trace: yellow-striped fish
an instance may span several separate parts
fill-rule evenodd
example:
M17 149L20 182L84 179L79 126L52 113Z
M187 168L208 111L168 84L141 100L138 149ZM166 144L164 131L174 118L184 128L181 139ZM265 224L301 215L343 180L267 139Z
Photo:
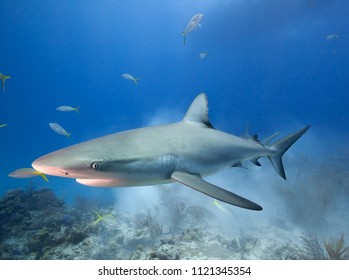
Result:
M2 89L4 93L5 91L5 80L11 78L11 76L3 75L1 72L0 75L0 79L2 82Z
M93 212L96 214L97 218L93 223L93 225L97 225L99 222L103 221L109 225L110 226L116 226L117 224L116 218L115 218L113 214L109 213L110 214L101 215L99 212L95 211Z
M22 168L11 172L8 176L14 178L28 178L37 176L41 176L46 182L50 182L49 181L46 176L46 175L41 172L36 170L32 168Z

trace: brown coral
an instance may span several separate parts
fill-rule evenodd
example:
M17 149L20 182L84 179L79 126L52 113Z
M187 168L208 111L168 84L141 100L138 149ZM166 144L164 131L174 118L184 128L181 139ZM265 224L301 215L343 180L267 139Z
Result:
M328 255L331 260L348 260L349 258L349 247L345 245L344 235L343 234L337 239L331 239L330 241L326 241L324 242L324 246Z

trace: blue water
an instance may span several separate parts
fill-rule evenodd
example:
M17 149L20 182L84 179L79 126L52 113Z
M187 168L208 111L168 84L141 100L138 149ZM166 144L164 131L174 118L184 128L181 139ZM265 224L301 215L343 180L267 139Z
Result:
M0 124L7 123L6 127L0 128L0 195L10 189L24 187L31 179L14 179L7 176L13 170L30 166L33 160L51 151L107 134L157 123L181 120L194 97L204 91L208 96L211 122L218 129L238 135L243 134L246 124L263 138L279 130L283 136L310 124L311 128L291 149L289 156L285 156L285 168L291 182L318 165L330 168L337 162L335 170L340 173L347 172L349 104L349 2L345 0L228 0L222 1L206 0L194 1L182 0L54 1L0 0L0 72L13 78L6 80L6 92L0 92ZM31 180L38 186L53 188L60 197L70 201L77 193L95 199L110 199L110 190L85 187L69 179L49 177L49 184L38 177ZM184 47L182 33L191 17L199 12L203 14L202 27L188 34ZM49 127L49 122L57 122L72 134L69 139L52 131ZM74 112L64 113L55 110L59 105L81 106L80 115ZM138 86L122 78L124 72L140 78ZM203 60L199 60L199 53L205 51L209 55ZM274 173L266 160L262 168ZM337 34L339 38L325 39L329 34ZM349 182L346 174L340 183ZM262 201L266 202L269 198L263 196Z

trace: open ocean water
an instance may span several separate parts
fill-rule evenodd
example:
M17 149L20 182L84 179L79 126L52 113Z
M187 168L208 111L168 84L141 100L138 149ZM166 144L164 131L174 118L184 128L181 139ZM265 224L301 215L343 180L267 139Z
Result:
M0 97L0 259L349 259L349 253L349 148L349 108L349 2L345 0L208 0L194 1L130 0L106 1L0 0L0 76L4 81ZM30 168L34 160L50 152L101 136L130 129L180 121L195 97L203 91L208 96L210 122L215 128L239 136L244 135L247 126L251 135L258 134L259 140L280 131L279 139L310 124L310 128L283 156L287 179L280 178L268 160L260 158L261 168L245 162L244 168L236 167L226 169L208 177L207 181L252 200L263 206L263 212L252 211L217 202L211 198L179 184L128 188L96 188L84 186L71 179L47 176L48 182L41 177L15 178L7 176L17 169ZM203 14L200 25L186 35L184 45L182 34L191 18L198 14ZM48 123L57 123L72 135L67 137L52 130ZM55 109L64 105L77 109L65 113ZM140 80L130 80L122 77L126 73Z

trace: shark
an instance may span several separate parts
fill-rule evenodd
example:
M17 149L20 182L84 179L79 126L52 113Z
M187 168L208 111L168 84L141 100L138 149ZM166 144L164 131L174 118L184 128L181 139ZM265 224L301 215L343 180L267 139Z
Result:
M257 164L257 160L262 157L268 157L277 172L282 178L286 179L282 158L283 154L308 130L309 126L303 128L270 144L251 137L243 138L219 130L214 128L208 118L208 100L206 94L201 93L193 101L183 119L178 122L123 131L90 140L55 151L37 159L31 164L34 169L45 174L68 178L74 178L80 184L96 187L124 187L158 185L177 182L218 200L235 206L257 211L263 209L260 205L237 194L208 182L204 178L225 168L240 166L243 161L250 161Z

